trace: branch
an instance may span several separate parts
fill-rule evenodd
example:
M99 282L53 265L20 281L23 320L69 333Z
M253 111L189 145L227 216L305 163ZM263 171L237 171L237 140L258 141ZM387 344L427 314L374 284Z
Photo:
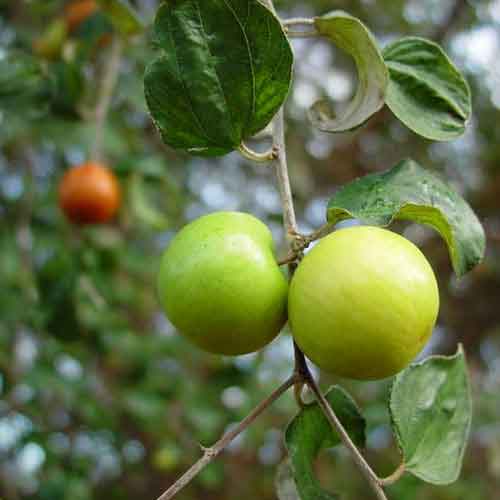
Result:
M352 441L325 397L316 383L307 366L304 355L298 346L294 342L295 356L295 368L296 380L300 383L305 382L314 394L323 412L333 428L337 432L343 443L351 453L356 464L368 481L379 500L387 500L378 478ZM292 252L296 251L294 243L299 236L288 171L285 144L284 121L284 110L283 106L276 116L273 123L273 143L278 155L276 169L284 215L284 221ZM265 0L269 7L275 12L273 0ZM291 274L294 270L294 264L291 264ZM320 233L325 228L320 228Z
M257 417L261 414L293 385L296 383L296 376L294 374L288 379L263 401L246 417L234 428L226 433L222 438L209 448L204 448L204 455L170 487L156 500L167 500L171 499L181 490L187 485L211 462L240 434L254 422Z
M110 52L109 60L103 75L94 117L95 121L95 140L91 156L93 160L98 161L102 160L102 152L104 129L114 90L118 79L123 49L123 42L119 36L114 36Z
M301 376L315 396L325 416L334 430L336 431L343 443L350 452L356 464L367 480L379 500L388 500L382 488L382 482L375 473L367 462L351 439L347 432L331 407L328 401L319 388L307 365L303 354L299 348L295 344L295 350L296 370Z

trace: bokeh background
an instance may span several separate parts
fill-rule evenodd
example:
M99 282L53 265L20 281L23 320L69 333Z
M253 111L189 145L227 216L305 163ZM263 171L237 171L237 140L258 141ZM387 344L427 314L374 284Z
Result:
M289 374L293 360L291 340L286 331L261 353L229 359L201 353L180 337L159 310L154 284L161 252L181 225L204 213L223 209L249 211L269 223L281 256L285 256L279 196L272 170L252 165L235 154L211 161L177 153L162 144L147 114L142 92L142 73L153 56L149 32L127 45L104 136L105 158L118 175L124 191L124 203L117 221L104 226L80 229L68 225L57 206L57 184L66 169L87 159L96 139L92 115L101 76L110 56L104 35L110 24L103 14L95 14L65 41L62 51L41 55L36 43L63 14L65 2L58 0L0 0L0 63L3 71L18 58L32 56L42 61L47 75L52 79L51 96L43 95L27 74L22 96L0 95L0 492L2 500L47 500L154 499L200 455L199 443L210 445ZM488 232L486 261L461 280L454 278L445 245L435 232L414 224L395 227L421 247L435 268L440 285L442 305L438 325L425 353L454 353L458 341L465 345L472 378L474 403L473 427L461 478L452 486L434 487L407 477L388 490L391 498L403 500L495 500L500 496L500 66L500 0L398 0L284 0L276 3L283 17L318 15L334 8L346 10L365 21L384 45L398 36L418 34L440 41L467 76L473 91L474 115L466 135L453 143L431 143L409 132L385 109L358 132L331 136L312 130L306 119L307 108L319 97L327 95L341 105L352 95L357 79L351 60L321 40L295 40L295 83L287 105L290 169L301 229L308 232L323 224L327 199L342 184L364 174L384 169L409 156L448 178L474 207ZM274 473L284 454L282 431L297 409L293 396L289 393L229 447L228 451L177 497L182 500L274 499ZM369 421L367 456L381 476L392 472L400 458L391 436L386 403L390 381L358 384L319 374L323 387L340 382L352 392ZM364 500L372 495L345 451L324 452L316 467L323 485L345 492L345 499ZM158 2L154 0L132 2L149 25Z

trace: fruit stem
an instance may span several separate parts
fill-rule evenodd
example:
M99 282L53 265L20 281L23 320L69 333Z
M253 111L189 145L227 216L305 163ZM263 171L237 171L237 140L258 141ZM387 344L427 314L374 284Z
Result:
M103 160L102 156L103 138L105 126L114 91L118 80L123 50L123 41L117 34L113 38L110 50L109 60L106 61L106 67L101 82L94 116L95 122L95 133L94 144L92 149L91 160L99 162Z
M256 419L260 415L291 387L295 385L297 376L293 375L277 388L234 428L229 431L218 441L212 446L208 448L203 448L204 453L202 457L195 463L168 489L156 500L170 500L181 490L186 486L211 462L240 434L253 423Z

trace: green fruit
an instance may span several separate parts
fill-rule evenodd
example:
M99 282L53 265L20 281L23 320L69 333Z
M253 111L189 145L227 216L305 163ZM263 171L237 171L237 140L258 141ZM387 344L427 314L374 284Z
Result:
M270 231L262 222L250 215L236 212L217 212L200 218L184 227L171 242L162 259L159 280L160 299L168 317L178 330L199 347L212 353L235 355L256 351L274 339L286 321L286 313L288 284L274 257L274 245Z
M308 357L321 368L337 375L357 379L378 379L390 376L405 368L421 350L431 335L439 309L439 293L434 273L425 257L415 245L393 232L375 227L354 227L334 232L320 241L306 256L300 264L292 280L288 303L290 325L296 342Z

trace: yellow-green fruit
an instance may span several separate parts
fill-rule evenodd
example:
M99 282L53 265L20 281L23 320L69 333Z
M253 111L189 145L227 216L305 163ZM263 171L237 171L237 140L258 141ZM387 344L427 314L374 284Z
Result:
M161 302L168 317L178 330L199 347L213 353L229 355L237 355L257 351L275 338L286 321L288 284L276 261L271 233L263 223L251 215L237 212L217 212L200 218L184 227L171 242L162 259L159 280L159 290Z
M439 293L434 273L426 258L414 244L397 234L377 227L359 226L337 231L322 239L305 257L298 267L291 283L288 308L290 325L296 342L308 357L322 369L340 376L363 380L384 378L395 374L407 366L421 350L431 335L439 310Z

